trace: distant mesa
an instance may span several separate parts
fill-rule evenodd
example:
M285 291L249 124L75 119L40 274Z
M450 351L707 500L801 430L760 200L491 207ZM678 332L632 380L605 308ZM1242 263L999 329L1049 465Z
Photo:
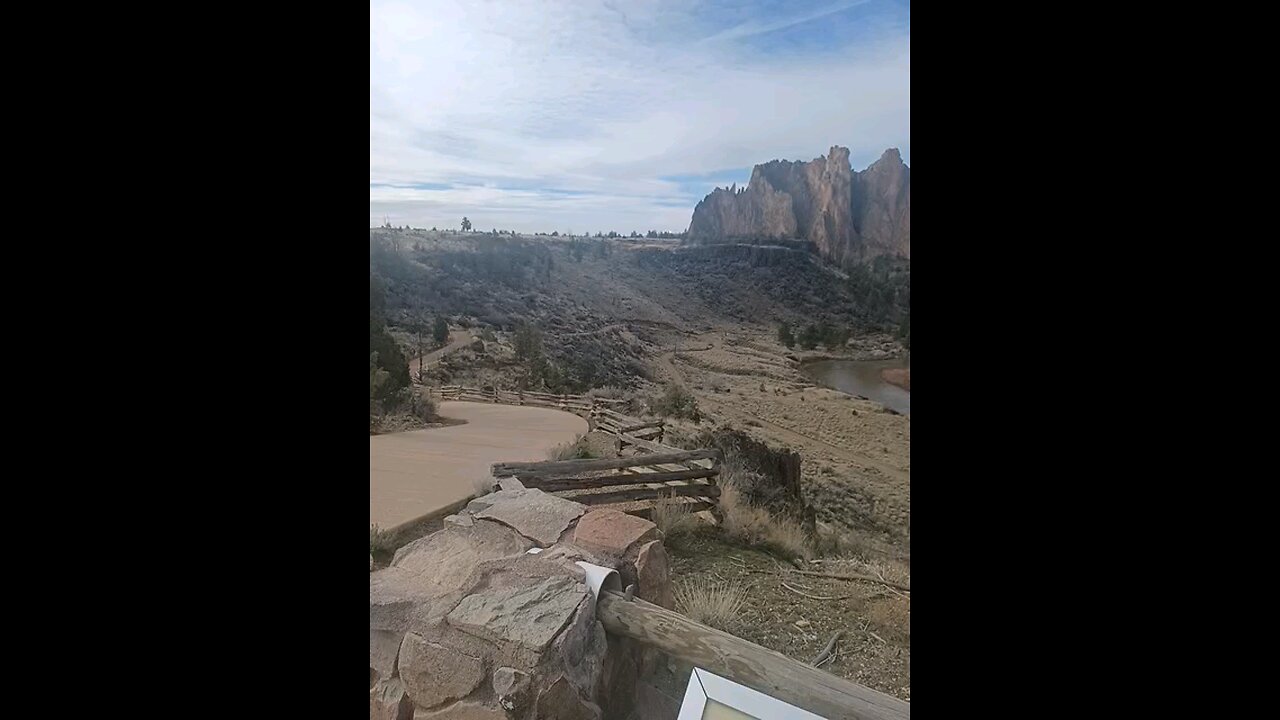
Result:
M833 263L846 268L883 255L910 259L910 176L897 148L887 149L879 159L861 172L852 172L848 148L834 145L827 155L808 162L777 160L755 166L747 188L716 189L695 206L689 230L690 239L708 241L764 237L809 240L821 255Z

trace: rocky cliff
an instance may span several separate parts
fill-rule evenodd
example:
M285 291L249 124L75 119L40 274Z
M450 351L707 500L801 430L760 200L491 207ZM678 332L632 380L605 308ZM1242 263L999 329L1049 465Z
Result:
M747 188L716 189L696 206L689 230L690 238L710 241L747 237L800 238L813 242L821 255L837 265L846 267L882 255L910 257L910 190L909 169L902 161L898 149L887 149L880 159L861 172L852 172L847 148L834 146L827 155L808 162L777 160L755 166Z

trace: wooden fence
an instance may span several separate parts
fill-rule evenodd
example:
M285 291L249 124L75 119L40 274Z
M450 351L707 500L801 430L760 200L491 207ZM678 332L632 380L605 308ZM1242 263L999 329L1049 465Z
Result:
M572 493L569 499L588 505L610 504L673 497L689 497L694 504L710 504L721 492L715 483L721 452L716 448L695 450L670 449L660 453L644 453L626 457L538 462L505 462L492 464L491 470L495 477L516 477L526 487L557 493ZM602 492L583 492L599 490L605 488L618 488Z
M589 505L609 504L674 497L695 511L712 506L721 491L716 485L720 455L716 450L688 450L663 445L664 424L662 420L643 421L614 410L628 401L579 395L445 385L439 388L440 399L550 407L586 416L592 429L615 436L617 454L634 453L628 457L547 462L511 462L494 464L491 469L495 477L517 477L524 486L567 495L570 499ZM630 510L642 516L651 513L652 505ZM607 492L584 492L617 487Z
M494 387L482 388L474 388L455 385L444 385L439 388L439 395L442 400L450 400L550 407L589 416L595 410L626 403L628 401L569 394L557 394L526 390L520 391L503 390Z

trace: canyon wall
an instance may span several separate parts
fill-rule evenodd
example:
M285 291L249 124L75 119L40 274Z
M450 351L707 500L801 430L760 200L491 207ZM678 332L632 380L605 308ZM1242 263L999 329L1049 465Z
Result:
M884 255L910 258L910 175L897 149L886 150L880 159L861 172L852 172L848 148L833 146L827 155L808 162L777 160L755 166L747 188L716 189L696 205L688 232L696 241L713 242L744 238L777 238L806 240L813 243L822 257L844 268Z

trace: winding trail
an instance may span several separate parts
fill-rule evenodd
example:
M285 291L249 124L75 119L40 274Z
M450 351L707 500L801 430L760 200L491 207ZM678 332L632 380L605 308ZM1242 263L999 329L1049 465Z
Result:
M417 376L420 358L424 368L429 367L440 358L469 345L477 338L468 329L457 333L451 333L456 339L442 347L418 357L410 358L407 364L413 377Z
M394 530L475 495L474 481L490 476L490 464L502 461L544 461L549 449L588 431L587 421L575 414L547 408L450 401L440 403L439 412L444 417L465 420L465 424L382 435L370 436L370 523L384 530Z

